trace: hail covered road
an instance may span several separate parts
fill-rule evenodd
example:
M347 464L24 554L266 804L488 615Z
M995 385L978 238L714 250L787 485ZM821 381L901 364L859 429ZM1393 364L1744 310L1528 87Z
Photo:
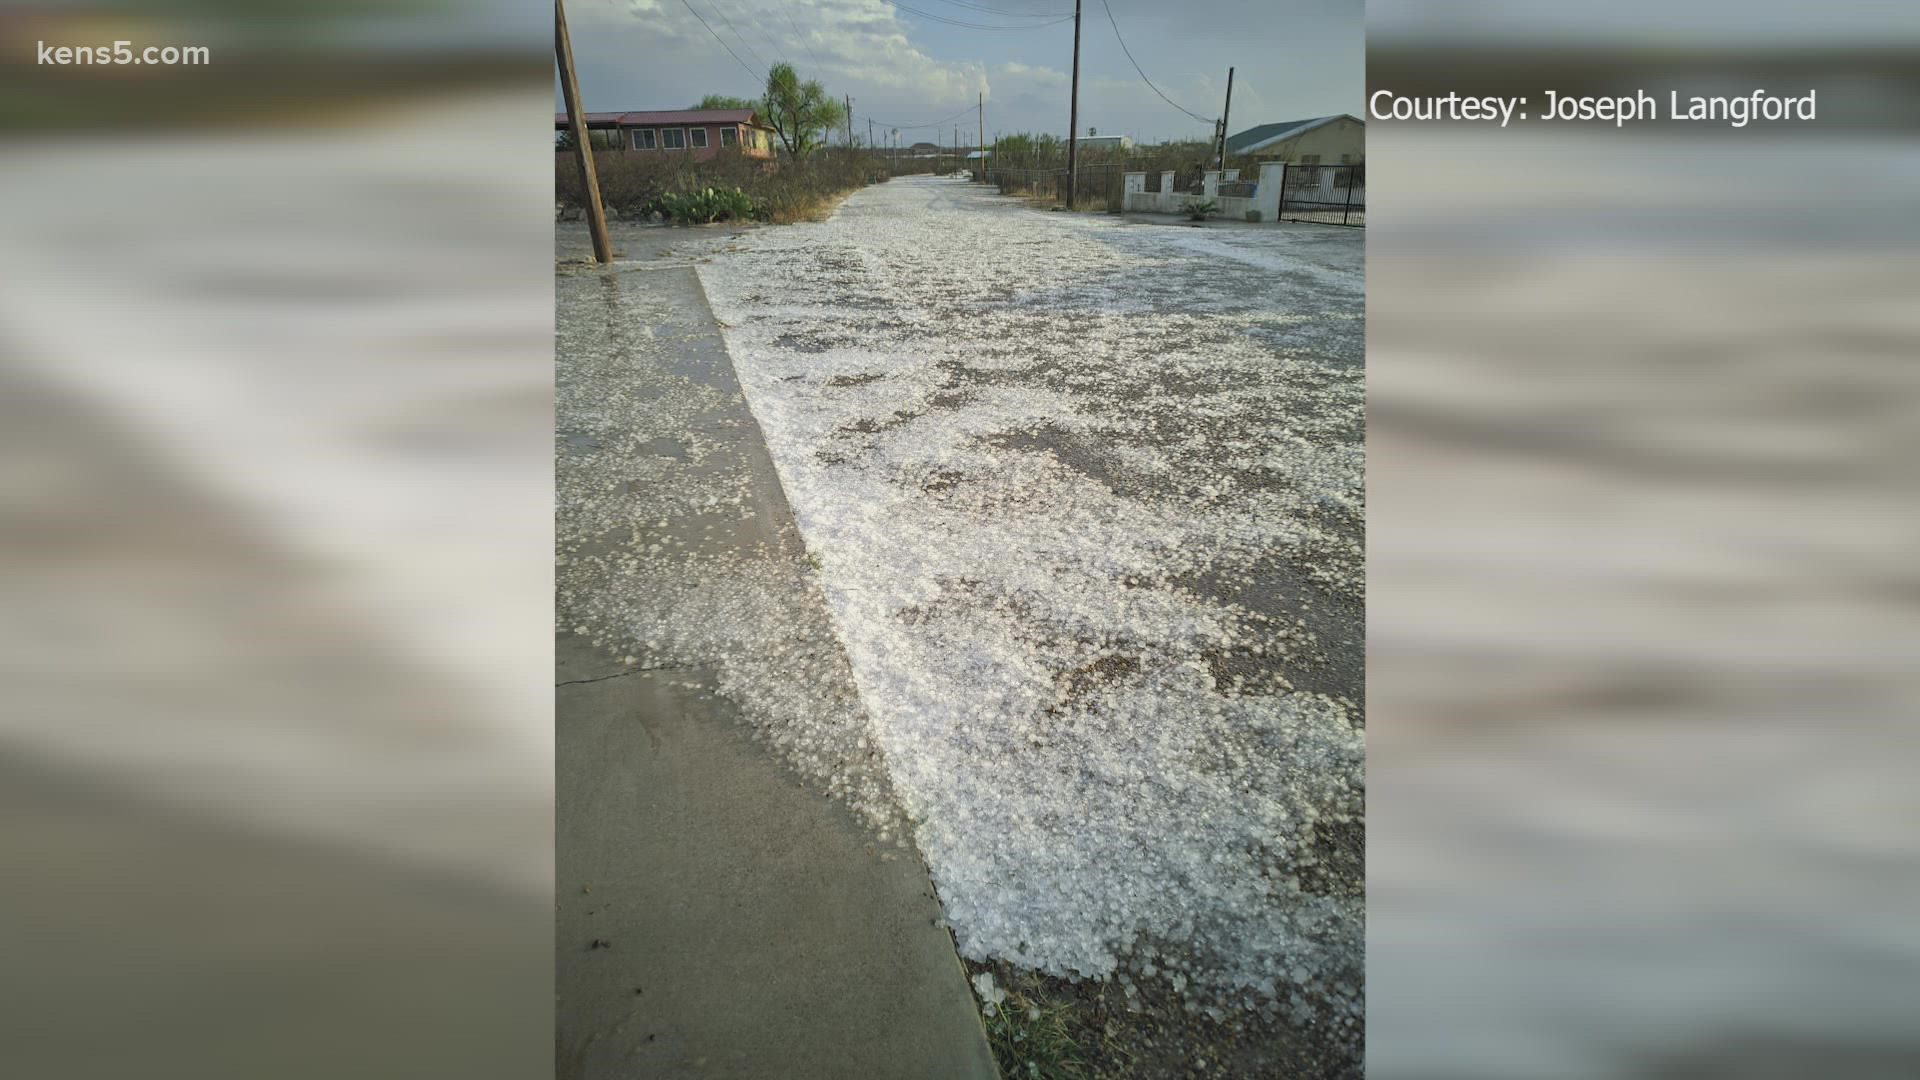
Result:
M1279 1024L1310 1025L1358 1057L1363 903L1363 235L1328 227L1198 228L1040 211L956 179L904 178L856 192L829 220L713 239L698 270L752 414L763 432L857 693L862 732L810 731L806 708L776 709L794 763L859 802L884 796L894 807L864 807L877 822L904 820L929 867L962 954L1066 977L1112 977L1126 995L1174 993L1219 1018L1252 1010ZM638 654L672 649L670 616L629 633L603 604L581 619ZM848 760L878 754L884 779L842 781Z

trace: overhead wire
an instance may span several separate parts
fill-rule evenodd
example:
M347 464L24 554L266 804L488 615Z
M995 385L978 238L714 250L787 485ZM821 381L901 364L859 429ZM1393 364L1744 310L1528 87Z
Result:
M1019 26L997 26L966 22L923 11L895 0L886 0L889 4L903 11L946 24L984 30L1031 30L1073 21L1073 15L1056 18L1050 13L1022 13L970 3L965 0L944 0L960 7L1023 18L1045 18L1051 21ZM1214 120L1200 115L1178 104L1158 88L1145 73L1126 44L1107 0L1101 0L1117 41L1141 80L1168 105L1200 123L1215 124ZM976 109L970 105L945 118L920 124L893 123L869 116L856 117L884 128L898 130L913 130L944 126ZM688 0L682 0L683 4L740 67L757 80L762 77L735 52ZM745 39L716 2L713 8L755 60L765 62ZM816 64L825 66L814 52L791 13L786 12L787 18Z
M785 46L772 37L771 32L761 23L755 23L756 27L774 50L775 56L786 62Z
M968 22L921 10L899 2L899 0L886 0L891 6L914 15L948 25L972 29L995 31L1026 31L1073 21L1073 16L1069 15L1046 22L1018 25L996 25Z
M960 7L987 13L1029 18L1036 18L1060 16L1071 17L1073 12L1042 13L1034 12L1025 12L993 7L981 4L973 3L968 0L944 0L944 2Z
M770 66L757 52L734 25L724 9L720 7L718 0L706 0L709 4L722 19L742 45L764 67Z
M692 5L689 0L682 0L683 4L732 58L752 77L757 80L763 78L734 52Z
M1117 24L1107 0L1100 0L1124 53L1142 80L1155 94L1172 107L1201 123L1212 125L1216 123L1216 119L1201 116L1179 105L1164 93L1145 75L1144 71L1132 55L1119 31Z
M802 30L790 11L784 11L786 17L795 30L797 36L810 57L814 60L817 67L824 69L826 65L811 48L810 44L807 40L807 35Z
M962 116L976 111L977 106L969 106L950 116L936 121L919 124L898 124L890 123L868 116L861 116L860 119L868 120L877 126L893 129L910 130L942 126L948 124Z

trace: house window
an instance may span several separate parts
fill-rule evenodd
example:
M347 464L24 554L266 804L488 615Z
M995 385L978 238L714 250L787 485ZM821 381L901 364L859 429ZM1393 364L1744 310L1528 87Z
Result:
M656 133L654 129L648 128L632 129L632 147L637 150L650 150L656 148Z
M660 130L662 148L669 150L680 150L685 148L685 130L678 128L666 128Z
M689 130L692 148L706 148L708 144L708 130L703 127L697 127Z
M1317 166L1320 162L1320 155L1316 154L1301 155L1298 163L1302 165Z
M720 143L722 147L732 147L736 145L738 140L738 134L737 129L730 127L720 128Z
M588 134L590 147L595 150L613 150L623 148L624 144L619 131L612 129L589 129Z

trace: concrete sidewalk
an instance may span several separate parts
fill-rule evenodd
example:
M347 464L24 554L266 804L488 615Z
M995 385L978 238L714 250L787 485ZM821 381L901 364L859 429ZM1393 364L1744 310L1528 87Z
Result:
M616 674L620 668L570 634L561 640L557 670L564 683L558 693L558 1076L563 1077L993 1077L995 1073L971 996L921 865L910 857L883 862L866 831L843 807L800 786L746 733L726 702L710 691L711 672Z
M616 245L649 261L603 270L564 268L558 280L557 439L563 457L557 523L562 627L589 630L559 635L556 658L557 880L557 1075L562 1078L645 1077L991 1078L997 1075L970 991L924 870L912 851L889 844L841 803L800 782L788 763L753 736L758 702L740 686L768 675L750 664L756 627L690 626L701 601L647 576L679 574L725 596L742 581L766 592L757 603L719 605L738 618L779 620L757 630L823 642L779 675L841 709L858 706L821 609L810 571L766 450L742 400L712 315L687 260L724 236L622 228ZM735 497L746 512L717 524L706 492Z

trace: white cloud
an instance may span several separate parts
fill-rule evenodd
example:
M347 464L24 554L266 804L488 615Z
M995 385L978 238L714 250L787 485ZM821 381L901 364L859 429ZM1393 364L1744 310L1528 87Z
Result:
M693 12L681 0L627 0L579 4L570 13L583 90L592 107L621 108L661 107L688 103L710 92L751 94L763 66L785 59L808 77L819 77L834 92L854 96L856 114L912 123L936 118L920 114L929 108L958 108L990 90L986 65L938 60L914 44L896 10L882 0L817 0L811 3L769 0L690 0Z
M1066 86L1069 82L1068 72L1052 68L1029 65L1015 61L1010 61L1000 65L995 69L1005 78L1011 81L1025 81L1035 85Z
M985 95L987 133L1040 130L1063 134L1067 123L1068 37L1059 42L1040 35L990 34L923 23L878 0L569 0L583 96L592 109L685 107L710 92L751 97L760 90L766 66L783 58L824 83L831 94L852 96L859 134L869 116L891 124L928 124L965 109ZM1358 108L1360 21L1327 38L1336 48L1320 50L1337 74L1327 75L1312 61L1275 67L1255 63L1249 54L1267 47L1244 39L1222 47L1200 32L1168 32L1152 12L1130 11L1114 0L1128 33L1158 46L1141 60L1167 96L1206 118L1221 112L1226 64L1238 61L1233 126ZM1188 118L1159 99L1119 56L1103 17L1088 25L1080 97L1081 124L1146 139L1209 136L1209 124ZM931 136L925 128L907 134Z

